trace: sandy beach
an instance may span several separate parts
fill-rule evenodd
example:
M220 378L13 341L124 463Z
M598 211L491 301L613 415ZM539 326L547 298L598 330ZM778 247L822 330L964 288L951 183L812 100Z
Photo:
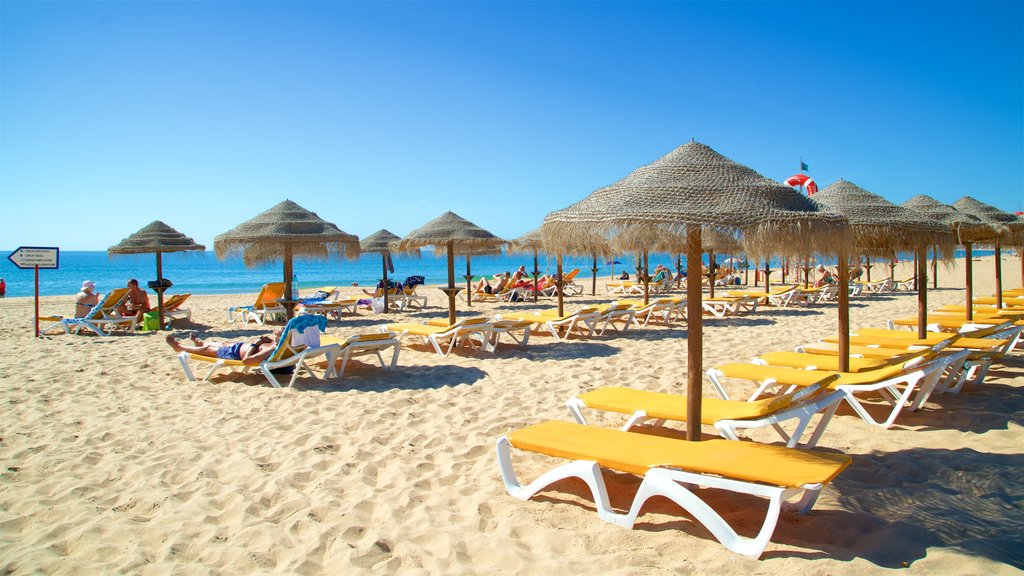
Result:
M685 324L648 327L563 343L539 334L523 349L505 344L493 353L459 350L445 359L419 343L404 346L396 370L382 370L370 359L353 361L343 378L325 382L302 377L294 388L272 389L261 375L215 377L213 382L188 383L162 332L108 337L64 335L32 338L33 298L0 299L0 422L0 572L7 574L401 573L410 574L862 574L909 567L919 574L1012 574L1024 568L1024 355L995 366L983 386L932 398L921 412L904 412L889 431L870 427L843 405L818 447L851 455L854 462L823 493L811 515L783 514L763 557L756 561L730 552L678 507L663 499L651 500L632 531L600 521L584 483L562 481L525 503L506 494L498 472L493 444L504 432L546 420L571 420L564 402L573 395L608 383L683 394L687 367ZM818 340L837 331L834 303L801 308L761 309L748 317L705 320L704 368ZM268 327L227 323L224 308L253 302L257 285L251 294L192 297L193 321L177 324L171 334L230 340L270 333ZM431 301L427 310L375 315L367 310L329 323L328 334L374 333L383 323L446 317L446 300L436 287L419 288ZM853 329L915 314L916 294L892 293L853 298L850 316ZM708 498L734 524L753 532L763 518L764 500L721 492ZM963 261L939 269L939 289L927 292L930 307L964 301ZM554 301L472 305L460 299L459 315L492 315L511 310L550 308ZM640 481L631 475L607 473L613 504L625 507ZM975 262L975 296L994 292L992 257ZM529 481L554 463L539 456L516 455L520 476ZM70 313L73 297L43 297L41 313ZM1004 285L1020 287L1020 259L1004 255ZM585 295L566 299L568 310L590 302L609 302L600 279L596 297ZM623 418L616 415L594 419L597 426L617 426ZM751 434L755 440L778 441L769 430ZM754 388L734 387L735 397L745 398ZM901 264L895 276L909 277L909 265ZM705 378L705 395L715 394Z

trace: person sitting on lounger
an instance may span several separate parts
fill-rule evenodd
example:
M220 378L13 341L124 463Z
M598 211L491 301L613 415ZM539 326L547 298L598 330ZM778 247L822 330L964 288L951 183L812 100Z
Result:
M486 293L488 294L493 293L493 288L490 282L486 276L483 276L478 283L474 286L474 293Z
M151 310L148 295L145 290L140 288L137 279L130 279L127 284L129 291L127 297L122 305L118 307L117 311L124 317L137 316L141 321L141 315Z
M94 292L95 288L95 284L89 280L85 280L82 285L80 291L76 296L76 306L75 317L80 318L85 317L99 301L98 295Z
M823 265L820 264L817 266L818 276L814 283L814 287L821 287L829 284L834 283L834 279L832 275Z
M628 281L629 280L629 276L628 272L624 271L623 271L621 275L617 278L620 280L624 280Z
M166 338L167 343L176 351L222 359L241 361L246 364L256 365L270 357L277 346L277 341L281 334L281 330L277 329L272 336L261 336L252 342L238 342L232 343L206 342L194 336L190 336L191 345L183 344L168 334Z

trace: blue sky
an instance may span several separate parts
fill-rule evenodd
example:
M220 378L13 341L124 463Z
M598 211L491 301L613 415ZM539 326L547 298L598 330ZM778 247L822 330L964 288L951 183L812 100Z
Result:
M547 212L570 204L693 138L777 181L795 174L802 156L821 188L842 177L898 203L922 192L949 203L967 194L1008 211L1024 210L1024 2L437 3L247 2L0 2L0 248L49 244L67 250L103 250L157 218L212 248L213 237L288 197L351 233L365 236L383 227L402 235L450 209L502 237L515 237L538 226Z

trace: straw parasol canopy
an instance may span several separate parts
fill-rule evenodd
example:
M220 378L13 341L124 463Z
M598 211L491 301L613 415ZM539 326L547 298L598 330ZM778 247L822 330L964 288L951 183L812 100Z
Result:
M108 248L108 254L125 254L160 253L190 251L205 251L205 246L198 244L191 238L186 236L163 222L158 220L147 225L112 247Z
M388 262L390 258L391 246L402 239L384 228L360 240L360 250L364 253L380 253L382 262L383 286L384 311L389 310L388 297Z
M570 251L591 234L600 234L610 239L618 247L641 253L655 246L677 243L674 248L686 248L690 279L699 278L703 229L738 238L747 253L765 253L802 246L818 247L827 252L849 245L845 219L840 215L821 209L799 193L721 155L706 145L690 141L650 164L639 168L612 185L599 189L566 208L552 212L545 218L541 233L549 250ZM702 311L700 282L689 281L687 285L687 346L688 350L687 401L687 435L690 440L700 440L702 369Z
M979 201L969 196L965 196L954 202L953 207L963 212L977 217L982 223L991 226L992 235L982 241L993 241L995 252L996 298L998 308L1002 306L1001 257L1000 251L1003 241L1008 238L1012 240L1013 235L1024 228L1016 215ZM972 315L972 291L969 287L967 294L967 302L968 320ZM968 267L968 284L972 284L971 271Z
M616 247L640 252L652 246L682 250L686 233L697 226L736 238L750 255L794 251L809 246L829 252L849 241L842 216L817 207L801 194L721 155L706 145L690 141L650 164L639 168L614 184L597 190L573 205L550 213L545 219L542 232L550 250L571 251L586 234L597 233L616 240Z
M162 269L162 252L205 251L205 245L196 244L192 238L188 237L161 221L154 221L123 240L116 245L108 248L108 255L122 254L156 253L156 283L159 287L163 284ZM163 288L157 288L158 327L163 327Z
M322 219L316 214L289 200L285 200L225 233L215 237L214 248L217 258L224 259L233 254L241 254L246 268L283 259L284 265L285 299L292 300L292 261L294 257L324 259L334 256L342 256L352 259L358 258L360 251L359 240L357 236L343 232L335 225Z
M932 247L947 262L953 257L955 241L949 227L942 223L895 204L846 180L841 179L826 187L814 195L814 201L843 214L848 218L854 237L854 244L858 253L892 259L900 250L914 250L917 257L919 337L924 339L926 326L924 321L927 315L926 285L925 281L927 248Z
M813 196L814 201L846 216L853 234L855 248L858 253L892 259L898 251L936 246L944 259L951 259L955 248L955 241L948 226L937 220L891 202L848 181L840 179L826 187Z
M942 223L952 229L958 242L972 241L979 237L983 238L990 235L990 229L975 216L962 212L951 206L940 202L927 195L917 195L902 203L901 206L922 215Z
M448 265L448 288L443 288L449 299L449 322L455 324L455 297L459 290L454 283L454 258L456 254L467 255L467 300L469 296L469 285L471 280L469 270L469 260L472 255L487 254L498 254L507 242L452 212L448 211L419 228L411 232L396 245L398 249L405 252L412 252L426 246L433 246L435 255L446 254Z

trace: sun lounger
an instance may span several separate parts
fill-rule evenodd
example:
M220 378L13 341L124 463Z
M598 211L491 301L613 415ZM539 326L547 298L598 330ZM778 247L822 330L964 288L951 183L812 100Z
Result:
M584 307L564 316L557 316L557 312L553 313L536 313L532 314L522 313L503 314L497 318L501 320L513 320L528 321L535 324L534 332L543 329L560 341L567 340L573 333L588 337L594 335L599 319L600 313L597 307Z
M923 405L934 391L947 367L958 362L962 364L965 353L938 357L916 357L904 363L859 373L843 372L823 372L840 375L838 379L828 385L829 389L845 392L844 399L864 421L871 425L886 428L890 427L905 406L910 411L915 411ZM807 386L806 382L813 380L817 371L783 367L752 364L728 364L710 369L707 373L719 394L724 398L729 399L723 383L723 378L733 378L749 380L758 384L757 390L751 395L750 400L756 400L764 390L777 385L785 392L793 387ZM880 422L872 416L856 396L868 392L879 392L892 407L886 418ZM911 401L911 396L916 392L915 398Z
M879 280L868 282L867 281L861 282L859 281L855 284L862 286L865 291L877 293L891 291L893 286L891 281L888 277Z
M191 321L191 308L182 308L182 304L192 295L189 293L172 295L163 301L163 314L166 325L170 326L171 322L176 319L183 318L187 321Z
M524 347L528 345L531 329L533 323L529 321L505 320L497 320L492 323L492 332L491 349L495 352L502 335L505 334L520 346ZM522 336L518 338L514 335L522 331Z
M783 438L789 447L813 448L819 440L844 394L838 391L822 392L818 384L827 384L836 379L838 375L820 374L818 383L781 396L749 402L702 397L701 424L714 425L725 438L739 440L738 430L772 426ZM661 426L667 421L683 422L688 421L686 396L620 387L602 387L571 398L566 404L577 423L587 424L582 408L615 412L629 415L628 421L619 429L627 431L643 422L654 419L654 426ZM800 445L800 440L814 415L819 413L823 414L808 441ZM796 419L796 427L788 434L780 424Z
M606 284L606 290L609 294L618 295L643 296L643 284L629 281L619 281L617 282L610 282Z
M425 342L430 344L439 355L448 356L457 345L464 343L472 346L475 340L484 350L491 350L490 342L493 329L492 323L486 318L469 318L458 321L454 324L441 326L429 324L407 323L388 324L381 332L391 331L397 333L399 342L407 335L420 336ZM442 340L447 340L447 347L442 347Z
M58 326L66 333L73 333L78 334L83 328L101 336L110 336L116 328L131 333L135 331L137 320L137 315L123 317L116 311L128 297L128 288L119 288L107 292L83 317L77 318L58 316L42 316L38 320L50 323L40 330L41 335Z
M287 316L287 310L277 301L284 297L285 283L281 282L266 283L261 289L253 305L230 307L226 310L229 323L239 320L246 324L250 321L254 321L258 324L262 325L275 318L283 318Z
M893 280L891 291L914 291L914 287L915 281L914 277L909 277L902 280Z
M755 358L751 363L813 370L834 371L839 369L839 357L805 353L780 351L767 353ZM919 350L910 356L902 354L893 356L887 359L883 358L849 358L849 372L863 372L877 369L905 362L915 355L923 355L928 350Z
M618 300L615 304L628 304L634 309L633 322L638 326L646 326L653 319L660 318L663 323L667 324L677 316L685 318L686 299L682 298L662 298L650 301L645 305L642 300Z
M183 352L177 355L186 377L190 381L195 381L196 377L189 363L190 361L210 365L210 370L202 380L207 381L222 368L244 372L257 367L275 389L283 386L274 373L291 369L291 378L285 386L293 385L301 369L314 378L318 378L306 361L321 356L326 356L328 368L325 378L329 377L339 350L338 344L321 344L320 339L327 322L323 316L305 315L292 318L283 329L277 346L268 359L256 365L248 364L238 360L230 360Z
M627 528L632 527L645 502L652 497L663 496L676 503L706 527L728 550L754 558L759 557L773 534L780 513L787 501L800 497L796 507L802 513L809 512L822 488L851 463L846 455L727 440L692 442L644 434L592 427L566 422L549 421L508 433L497 440L496 449L501 474L507 493L524 501L558 480L573 477L581 478L591 490L599 517L603 520ZM702 500L694 486L703 486L767 498L769 503L764 523L754 538L740 536L718 513ZM601 471L601 467L642 476L643 480L627 513L617 513L611 507ZM526 486L520 484L512 464L511 447L571 461L544 474Z
M758 304L758 298L745 296L722 296L724 297L708 298L702 299L702 305L705 311L716 317L721 318L727 316L745 315L755 312Z
M329 364L325 379L334 376L343 377L348 361L351 357L372 354L376 356L383 369L396 367L401 347L400 342L393 331L378 334L361 334L352 336L346 339L341 339L327 334L321 337L321 345L336 344L339 348L336 355L340 361L340 366ZM390 363L385 363L382 353L390 348L392 352Z
M626 332L633 321L635 311L630 304L613 303L599 308L599 315L596 321L601 327L598 333L603 335L609 326L618 332ZM616 326L616 322L621 322L621 328Z
M767 292L760 290L729 290L723 294L726 296L740 296L758 299L759 303L784 308L790 304L796 292L796 286L784 286L772 288Z

